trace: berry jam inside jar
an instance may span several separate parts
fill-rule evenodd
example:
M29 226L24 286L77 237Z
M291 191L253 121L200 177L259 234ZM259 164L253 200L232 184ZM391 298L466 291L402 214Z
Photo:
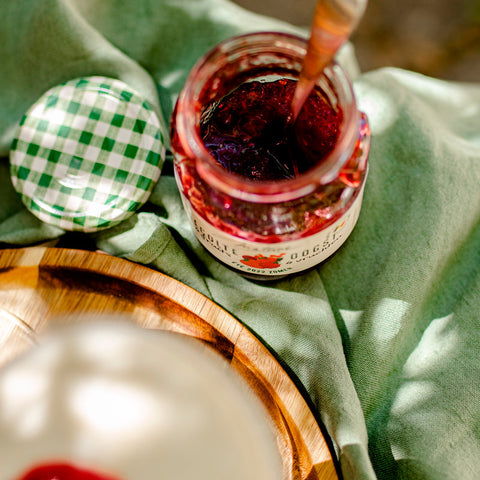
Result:
M335 63L327 67L306 102L297 119L293 122L291 104L306 48L306 41L299 37L281 33L255 33L232 38L220 44L197 62L190 74L177 102L172 119L171 129L176 178L185 208L197 237L207 250L221 262L245 275L260 279L276 279L312 268L333 254L345 241L353 229L359 216L366 177L370 135L368 121L364 113L358 111L351 85L342 68Z

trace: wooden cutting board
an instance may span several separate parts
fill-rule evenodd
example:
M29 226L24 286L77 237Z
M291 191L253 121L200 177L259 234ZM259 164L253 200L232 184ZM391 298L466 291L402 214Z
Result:
M320 426L304 398L292 380L267 348L243 325L219 306L191 288L154 270L102 253L65 249L36 247L0 251L0 366L42 341L42 332L58 323L78 321L82 314L88 314L88 321L99 320L107 314L125 313L136 323L146 328L175 331L198 339L221 353L248 383L267 408L274 424L284 464L289 474L288 480L327 480L339 478L331 451Z

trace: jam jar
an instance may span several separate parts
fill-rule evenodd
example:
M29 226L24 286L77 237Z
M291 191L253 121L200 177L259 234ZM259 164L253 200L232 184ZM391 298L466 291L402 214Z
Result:
M301 70L306 50L306 40L291 34L275 32L261 32L236 36L220 43L197 62L191 71L176 103L171 122L171 138L176 180L184 206L198 240L217 260L246 276L261 280L276 279L310 269L322 262L338 250L353 230L359 216L367 174L370 131L366 115L358 110L351 83L340 65L334 62L326 68L297 119L293 122L291 112L291 98Z

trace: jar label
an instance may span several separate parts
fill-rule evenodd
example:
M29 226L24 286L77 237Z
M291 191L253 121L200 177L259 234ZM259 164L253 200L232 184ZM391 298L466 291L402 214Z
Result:
M303 271L315 266L333 254L346 240L352 231L357 221L361 208L363 193L363 187L347 212L331 225L318 233L300 239L275 243L262 243L245 240L226 233L213 226L204 219L191 207L189 202L183 197L183 202L187 212L190 216L194 231L197 238L208 251L226 265L246 274L256 274L264 276L283 276Z

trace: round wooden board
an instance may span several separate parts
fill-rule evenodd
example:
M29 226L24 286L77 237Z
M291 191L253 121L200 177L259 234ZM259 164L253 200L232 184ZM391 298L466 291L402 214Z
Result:
M77 321L84 313L89 322L109 314L125 313L136 323L146 328L170 330L197 338L221 353L249 384L267 408L276 428L277 439L289 480L326 480L339 478L332 455L319 425L305 400L289 376L264 345L235 318L209 299L187 286L154 270L102 253L65 249L36 247L0 251L0 366L41 341L41 333L58 323L72 321L72 313Z

